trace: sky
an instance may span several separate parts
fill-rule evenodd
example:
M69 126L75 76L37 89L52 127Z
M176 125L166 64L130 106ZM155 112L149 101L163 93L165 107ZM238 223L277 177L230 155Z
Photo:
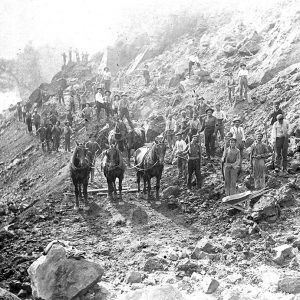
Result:
M137 19L139 22L136 27L136 31L143 30L151 30L151 24L155 24L155 20L170 13L174 13L187 9L190 11L194 10L202 4L206 2L218 9L223 6L233 3L233 7L246 7L247 3L243 0L105 0L0 0L0 57L10 58L15 57L18 52L22 50L28 41L32 41L33 45L38 47L46 44L67 50L70 46L90 53L94 53L113 43L119 34L123 32L133 19ZM262 5L274 2L276 0L251 0L252 7L256 4Z

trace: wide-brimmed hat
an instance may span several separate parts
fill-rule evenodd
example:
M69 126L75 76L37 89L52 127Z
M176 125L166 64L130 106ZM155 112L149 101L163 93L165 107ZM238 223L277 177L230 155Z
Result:
M232 140L237 141L236 136L235 138L234 136L230 138L230 142Z
M241 122L241 121L239 117L235 117L232 122L234 123L237 122Z
M213 114L214 110L215 109L213 109L209 107L209 108L206 109L206 113L209 111L211 111Z
M121 97L127 97L129 95L127 93L123 93L122 92Z
M256 131L256 133L254 134L258 135L263 136L263 133L260 131Z
M103 88L101 87L97 87L96 91L97 90L98 91L99 90L103 90Z
M233 137L233 133L232 132L228 132L226 135L227 138L229 138Z
M198 138L198 135L193 135L192 138Z
M283 115L282 114L278 114L280 115L277 115L276 119L277 117L277 120L284 119Z
M104 70L105 72L105 70L109 70L109 67L105 67Z
M116 97L120 98L120 95L119 94L115 94L114 97L115 99Z
M245 66L246 68L246 64L245 63L241 63L240 66L240 67Z
M182 132L178 132L174 135L177 136L182 135Z
M110 93L108 94L111 95L111 91L107 90L106 90L104 94Z

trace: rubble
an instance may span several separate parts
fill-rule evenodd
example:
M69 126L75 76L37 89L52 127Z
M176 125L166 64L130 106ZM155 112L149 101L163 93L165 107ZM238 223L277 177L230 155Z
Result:
M292 258L294 255L292 251L292 249L293 249L291 245L282 245L273 249L273 250L276 254L274 258L273 259L277 264L282 265L284 262L286 258Z
M201 284L202 290L203 290L205 294L211 294L215 292L219 286L220 283L215 279L213 278L208 277L204 278Z
M20 300L20 298L19 298L13 294L9 292L4 289L0 288L0 299L3 300Z
M293 275L284 275L279 279L278 286L279 290L283 291L283 292L292 294L296 294L300 293L300 276L297 274Z

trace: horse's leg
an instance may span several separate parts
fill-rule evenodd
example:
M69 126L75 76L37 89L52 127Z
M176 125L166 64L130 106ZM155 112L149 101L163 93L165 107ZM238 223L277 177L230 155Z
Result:
M113 186L112 181L107 178L108 192L108 198L111 200L113 200L112 192L113 190Z
M79 194L78 183L76 183L74 184L75 188L75 209L78 210L79 208L79 198L78 200Z
M159 200L159 194L160 184L161 176L157 175L159 176L156 176L156 199Z
M138 170L136 174L137 178L137 183L138 189L138 193L140 193L140 173Z
M128 161L128 165L130 168L130 161L131 153L131 149L127 148Z
M83 189L84 201L85 209L86 209L90 208L88 206L88 197L87 190L88 182L88 178L84 181L83 185Z
M147 195L148 201L150 199L151 195L151 178L148 174L147 179L147 186L148 184L147 188L148 194Z
M122 200L122 183L124 174L123 171L119 178L119 192L120 200Z
M78 186L79 194L79 196L82 200L82 192L81 187L81 183L79 183Z
M147 182L146 176L144 174L143 176L144 185L143 188L143 193L146 194Z
M116 184L116 177L113 182L113 189L114 195L117 195Z

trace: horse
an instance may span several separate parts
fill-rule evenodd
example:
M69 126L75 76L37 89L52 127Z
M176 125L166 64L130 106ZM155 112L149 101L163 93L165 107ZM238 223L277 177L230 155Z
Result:
M151 187L151 178L156 176L156 198L158 201L159 197L160 182L164 166L164 159L166 152L166 145L163 140L162 142L155 141L150 148L143 147L136 150L135 155L135 166L137 178L138 192L140 192L140 180L142 175L144 182L144 187L143 192L145 195L146 191L146 186L147 184L148 196L148 200L150 199Z
M102 151L101 158L101 170L103 171L104 175L106 178L108 186L108 194L109 198L113 200L114 199L113 194L114 193L115 197L117 194L116 186L115 182L117 177L119 181L119 195L121 200L122 198L122 181L124 177L125 167L125 166L121 152L115 147L111 147L103 152Z
M115 145L117 145L117 147L122 153L126 148L127 129L127 128L125 124L121 121L117 121L115 124L115 128L109 132L108 139L109 144L110 146Z
M83 187L84 203L85 209L88 209L87 190L88 183L91 170L92 159L91 154L85 146L76 142L76 147L73 153L70 166L70 175L75 188L75 194L76 200L75 209L78 210L79 208L79 201L78 197L82 198L81 187Z
M135 151L140 148L144 146L145 142L145 130L133 129L132 130L128 132L127 139L127 143L128 159L128 163L129 167L130 165L131 149Z

